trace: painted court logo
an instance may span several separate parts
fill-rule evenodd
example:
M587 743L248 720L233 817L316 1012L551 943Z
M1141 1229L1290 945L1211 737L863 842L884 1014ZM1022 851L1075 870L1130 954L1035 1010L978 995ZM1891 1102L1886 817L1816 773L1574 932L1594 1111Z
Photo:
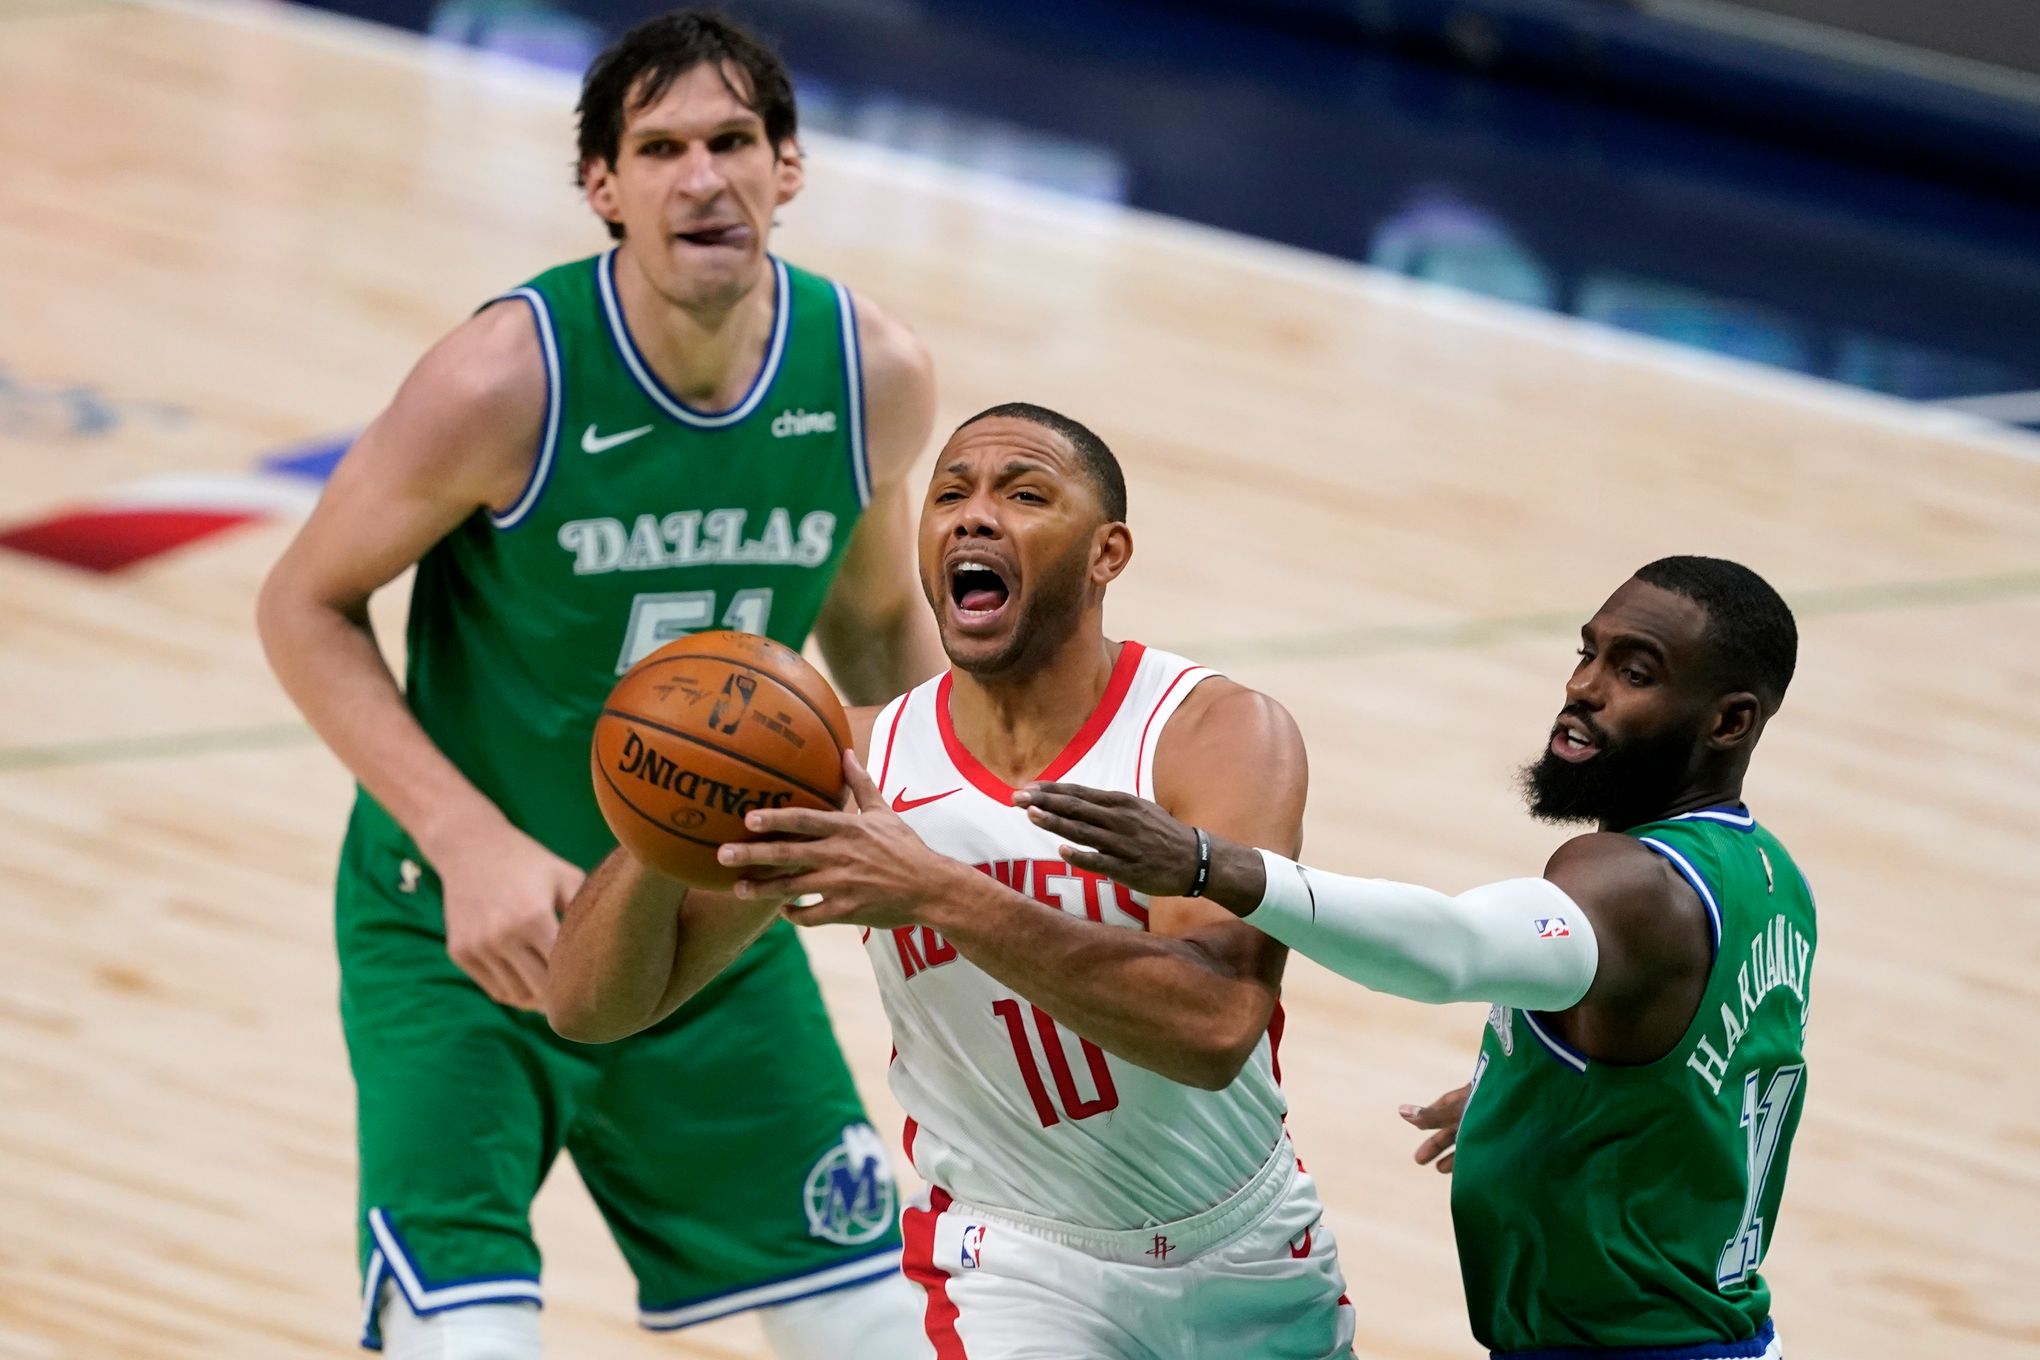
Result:
M896 1195L893 1177L882 1140L867 1123L847 1125L839 1143L825 1152L809 1173L804 1188L804 1205L810 1235L836 1244L850 1246L872 1242L891 1228L896 1218Z

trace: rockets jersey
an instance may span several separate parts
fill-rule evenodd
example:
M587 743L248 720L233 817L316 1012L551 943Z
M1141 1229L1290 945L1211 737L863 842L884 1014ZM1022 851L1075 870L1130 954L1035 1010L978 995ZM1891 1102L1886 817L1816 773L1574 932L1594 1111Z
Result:
M1280 1012L1237 1078L1221 1092L1191 1088L1106 1053L983 971L927 926L870 931L865 940L897 1048L889 1083L906 1113L905 1151L918 1173L963 1202L1090 1228L1139 1229L1189 1217L1219 1204L1255 1176L1283 1136L1284 1100L1278 1086L1273 1045L1280 1032ZM1149 898L1060 859L1061 839L1034 825L1011 801L1012 790L964 748L948 718L951 679L947 672L893 701L876 718L870 762L883 795L925 843L1044 905L1114 929L1147 930ZM1041 777L1152 797L1154 752L1171 715L1210 670L1130 641L1124 642L1099 706Z

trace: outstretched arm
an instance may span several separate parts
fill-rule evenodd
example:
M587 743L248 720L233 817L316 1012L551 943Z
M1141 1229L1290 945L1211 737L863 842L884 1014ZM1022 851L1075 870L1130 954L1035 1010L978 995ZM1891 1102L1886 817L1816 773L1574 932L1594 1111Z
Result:
M800 925L847 923L879 928L932 927L979 967L1080 1035L1123 1059L1186 1084L1220 1090L1236 1077L1270 1023L1286 950L1215 904L1161 895L1151 902L1147 932L1101 925L1041 904L925 846L854 764L851 775L858 813L764 812L751 815L754 827L809 838L725 847L724 863L798 870L784 881L738 889L823 894L820 905L787 912ZM1190 814L1251 843L1296 851L1307 776L1301 741L1286 712L1265 697L1216 678L1199 687L1164 731L1156 762L1157 793ZM1250 762L1266 776L1249 792L1223 771Z
M1665 1053L1691 1020L1712 961L1712 940L1699 899L1661 858L1627 835L1596 833L1574 838L1553 854L1542 877L1503 880L1453 896L1417 885L1333 874L1215 836L1210 837L1208 896L1294 949L1373 989L1425 1002L1484 1001L1561 1014L1562 1035L1592 1057L1623 1062L1651 1061ZM1076 843L1064 858L1145 891L1179 890L1197 873L1197 832L1153 803L1074 785L1043 784L1018 795L1038 824Z
M1506 880L1452 896L1416 885L1332 874L1209 835L1207 895L1257 928L1345 976L1371 988L1429 1003L1481 1000L1548 1010L1565 1010L1585 996L1597 970L1595 933L1587 915L1558 884L1543 878ZM1064 853L1071 862L1152 892L1190 881L1197 871L1197 831L1150 802L1076 786L1052 784L1025 789L1021 797L1037 824L1076 843Z

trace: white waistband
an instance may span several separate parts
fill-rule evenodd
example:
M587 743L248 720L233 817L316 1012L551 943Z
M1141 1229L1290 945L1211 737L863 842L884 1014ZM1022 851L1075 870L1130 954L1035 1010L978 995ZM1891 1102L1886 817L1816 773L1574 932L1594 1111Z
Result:
M1138 1265L1174 1266L1188 1261L1229 1240L1261 1220L1288 1192L1298 1173L1297 1157L1286 1134L1277 1144L1262 1167L1237 1191L1210 1209L1179 1221L1125 1230L1089 1228L1009 1210L954 1201L945 1213L1012 1227L1103 1259Z

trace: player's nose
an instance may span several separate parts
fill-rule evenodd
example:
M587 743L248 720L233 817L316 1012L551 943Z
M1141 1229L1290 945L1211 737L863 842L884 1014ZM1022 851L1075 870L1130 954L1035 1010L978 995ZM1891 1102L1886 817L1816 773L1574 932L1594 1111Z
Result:
M681 159L675 183L679 192L693 198L708 198L721 191L726 182L715 157L703 143L695 143L689 147Z
M1568 707L1577 705L1591 711L1597 711L1602 707L1601 688L1602 667L1591 663L1577 667L1567 683L1564 691Z
M978 493L970 497L961 507L953 526L953 535L958 538L977 537L997 537L1000 531L996 511L996 498Z

